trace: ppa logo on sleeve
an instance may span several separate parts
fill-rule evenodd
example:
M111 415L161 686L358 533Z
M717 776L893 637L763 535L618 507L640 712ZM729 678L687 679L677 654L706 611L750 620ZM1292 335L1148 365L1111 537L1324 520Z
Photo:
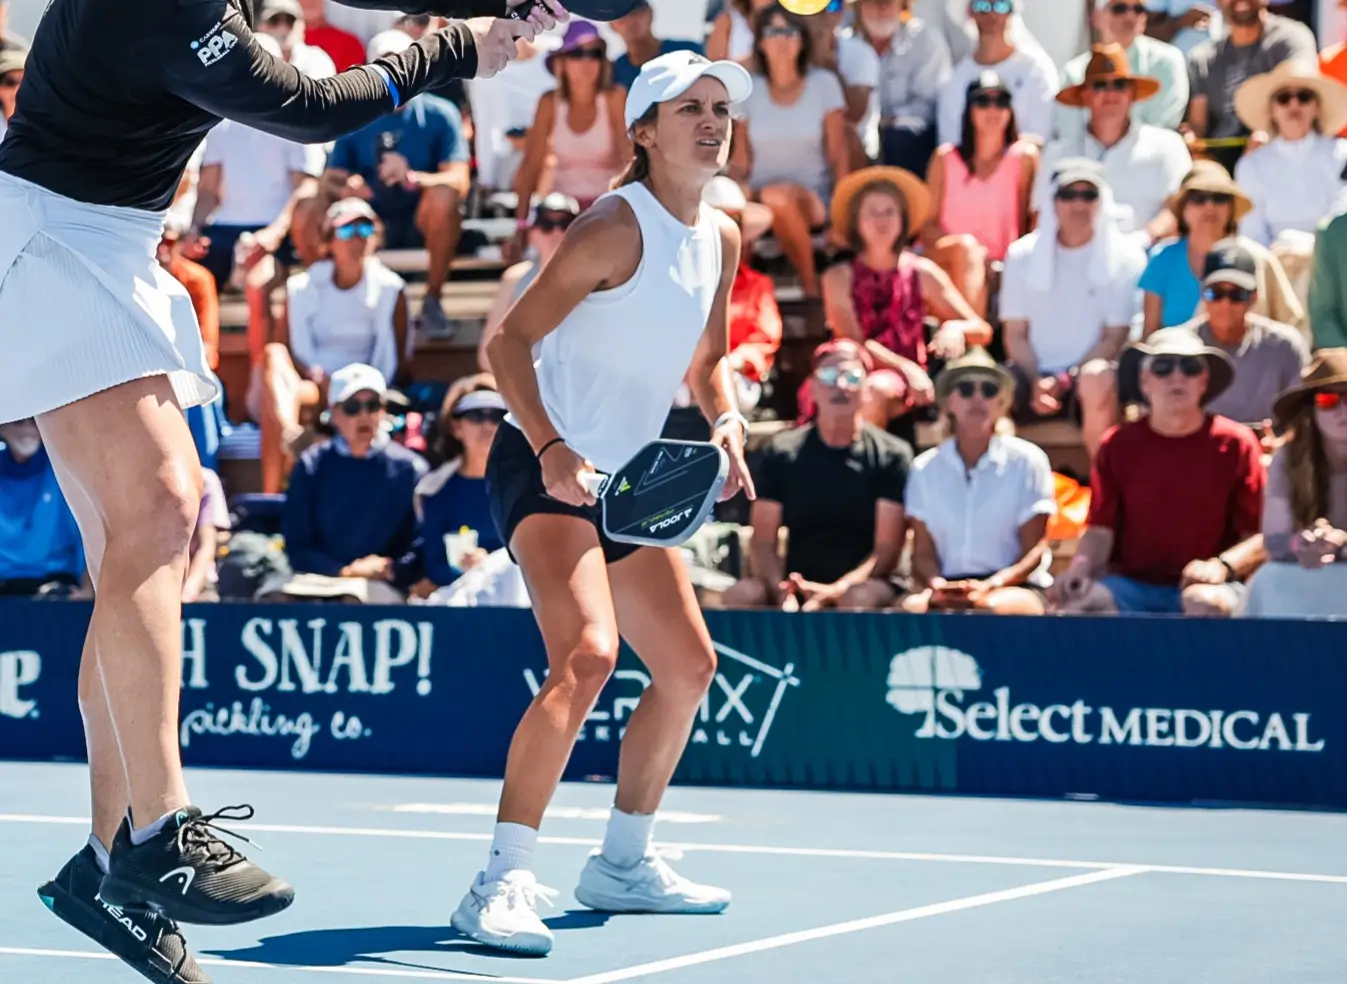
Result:
M224 28L221 21L200 38L192 42L190 46L203 65L208 67L218 62L238 44L238 37L230 31Z
M24 688L36 683L41 675L42 662L39 653L31 651L0 652L0 716L21 720L39 717L37 700L23 698L22 692Z

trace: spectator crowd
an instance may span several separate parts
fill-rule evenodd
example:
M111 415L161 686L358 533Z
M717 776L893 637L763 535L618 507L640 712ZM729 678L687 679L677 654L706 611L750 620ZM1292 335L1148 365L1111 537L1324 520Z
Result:
M227 397L257 429L260 490L224 488L217 468L223 404L192 410L207 486L182 599L527 606L529 597L487 510L486 460L508 410L488 371L441 380L416 372L418 346L459 331L445 304L461 257L497 256L502 270L477 351L538 273L572 224L625 168L632 146L623 125L626 90L646 60L685 47L746 64L757 84L735 119L730 161L705 198L739 224L745 245L730 304L730 364L754 426L755 503L729 503L686 550L707 605L771 608L1239 616L1347 616L1347 44L1321 47L1294 0L1084 0L993 0L836 0L823 14L801 18L773 0L715 2L700 39L661 39L648 2L609 26L573 21L562 36L519 43L519 58L498 76L419 95L383 119L325 146L304 146L227 121L201 143L167 218L159 261L189 289L212 365L219 368L222 297L246 306L247 383ZM0 423L0 594L66 598L88 592L78 534L32 421ZM258 33L270 52L316 78L401 50L438 25L433 16L342 9L319 0L263 0ZM26 42L8 31L0 0L0 139L22 93ZM1050 427L1075 433L1086 465L1074 469L1033 438ZM670 435L698 436L698 411L685 390L670 405ZM422 250L417 277L394 271L389 251ZM473 219L495 211L510 230L488 244Z

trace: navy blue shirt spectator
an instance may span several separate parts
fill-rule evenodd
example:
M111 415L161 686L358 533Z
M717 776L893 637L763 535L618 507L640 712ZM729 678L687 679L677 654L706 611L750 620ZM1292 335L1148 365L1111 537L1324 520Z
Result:
M639 74L641 66L634 64L628 54L624 53L613 60L613 77L616 84L628 90ZM703 46L693 41L685 40L666 39L659 42L659 47L655 57L676 51L688 50L703 53Z
M330 389L333 425L340 433L329 443L312 447L301 455L291 475L281 523L287 556L294 571L333 577L369 577L405 590L418 580L421 570L419 527L413 504L416 485L429 469L425 461L414 452L390 440L383 427L386 384L381 373L366 365L353 365L332 373Z
M639 0L628 14L610 23L611 27L621 38L626 48L625 52L613 61L613 80L616 85L628 90L640 72L640 67L650 60L673 51L688 50L704 53L702 44L689 40L666 40L656 38L653 33L653 11L648 0Z
M0 425L0 512L0 594L36 595L53 582L75 587L85 570L85 560L80 532L59 485L35 424L29 420Z

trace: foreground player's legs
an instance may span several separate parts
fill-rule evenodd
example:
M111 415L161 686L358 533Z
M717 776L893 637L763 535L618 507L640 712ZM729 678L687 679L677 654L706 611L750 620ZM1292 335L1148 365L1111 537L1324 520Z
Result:
M122 384L44 415L37 423L69 497L87 499L85 524L101 530L103 543L92 626L93 649L124 771L131 814L114 838L109 873L100 888L103 900L113 905L153 904L171 918L192 922L231 923L260 918L287 906L294 896L291 888L252 865L216 837L188 800L178 751L177 726L181 662L181 594L187 547L200 505L200 465L189 430L165 375Z
M488 865L453 916L453 927L482 943L519 952L545 954L552 948L553 935L536 915L538 888L530 868L538 828L570 756L579 730L616 663L619 641L604 558L593 525L574 517L536 513L520 522L510 545L525 577L548 655L549 675L517 727L509 752L496 830Z
M650 671L651 681L627 725L621 748L615 807L600 851L590 857L576 889L577 900L592 908L620 912L720 912L730 903L730 894L721 889L695 884L674 873L652 848L654 817L687 743L699 707L714 677L717 658L680 552L670 549L642 549L612 566L612 593L620 631Z

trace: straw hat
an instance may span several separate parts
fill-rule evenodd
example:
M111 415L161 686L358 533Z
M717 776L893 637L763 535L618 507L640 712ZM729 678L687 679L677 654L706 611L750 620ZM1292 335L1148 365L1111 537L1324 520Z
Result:
M1233 199L1234 219L1236 223L1253 208L1253 203L1246 193L1219 163L1209 160L1196 160L1177 191L1169 200L1166 207L1179 219L1188 194L1194 191L1231 195Z
M1280 64L1270 72L1250 77L1237 88L1234 97L1234 107L1239 118L1253 131L1271 132L1271 100L1276 93L1285 89L1308 89L1318 96L1320 128L1324 134L1337 135L1347 124L1347 87L1336 80L1323 75L1316 63L1299 63L1291 59Z
M834 230L844 238L849 239L852 233L850 219L853 199L862 189L874 184L887 183L895 187L906 203L906 223L908 236L915 236L931 215L931 197L927 185L913 173L898 167L874 166L851 172L837 184L831 204L831 219Z
M1121 392L1140 393L1139 378L1142 362L1146 356L1202 357L1207 365L1209 379L1207 389L1202 399L1203 405L1208 404L1228 388L1234 379L1234 365L1230 356L1222 350L1206 345L1191 327L1177 326L1156 331L1147 340L1130 343L1120 354L1118 366L1118 384Z
M934 381L935 396L938 404L943 404L960 380L968 376L994 376L1001 382L1004 396L1008 399L1013 397L1016 386L1015 380L1011 373L993 359L984 348L976 347L969 350L962 356L948 363Z
M1062 89L1056 96L1056 102L1067 106L1084 107L1084 95L1094 82L1121 79L1133 82L1136 102L1152 99L1160 90L1162 85L1158 79L1134 74L1128 61L1125 49L1117 44L1098 44L1091 47L1091 54L1082 82Z
M1326 387L1347 384L1347 348L1320 349L1311 364L1302 371L1300 383L1285 390L1274 402L1273 415L1279 425L1284 426L1298 413L1311 394Z

